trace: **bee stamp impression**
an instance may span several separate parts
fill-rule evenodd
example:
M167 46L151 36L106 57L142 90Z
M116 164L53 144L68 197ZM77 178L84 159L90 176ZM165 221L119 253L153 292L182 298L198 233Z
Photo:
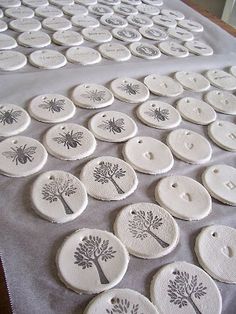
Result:
M33 207L40 216L52 222L60 223L64 223L73 220L79 216L85 209L88 202L87 198L87 194L84 186L80 180L68 172L60 171L55 170L42 173L35 181L32 187L31 196Z
M138 184L138 180L135 172L132 167L121 159L109 156L103 156L94 159L86 164L83 168L80 175L80 179L85 185L88 194L93 197L97 199L109 201L114 200L119 200L124 199L133 193L136 189Z
M236 152L236 124L233 123L228 121L218 120L209 125L208 128L208 134L211 139L220 147L228 151Z
M164 256L170 253L177 246L179 239L179 228L172 216L164 209L152 203L137 203L128 206L122 209L117 216L115 221L114 228L115 233L117 236L127 248L130 254L145 259L152 259Z
M69 288L78 293L86 293L90 294L94 293L98 293L111 288L118 284L122 279L126 272L129 261L129 256L127 250L118 238L111 233L106 231L94 229L79 229L66 238L63 243L57 254L56 259L58 270L58 274L60 278L65 284Z

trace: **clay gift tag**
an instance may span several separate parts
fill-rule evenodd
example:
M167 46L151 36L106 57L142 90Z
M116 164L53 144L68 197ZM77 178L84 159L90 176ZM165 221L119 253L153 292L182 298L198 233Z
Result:
M169 36L170 36L174 38L178 39L182 41L192 41L194 38L193 34L190 32L186 30L179 27L175 27L177 28L170 28L168 31ZM189 48L189 46L191 47L193 46L189 45L188 46L186 42L185 45L186 49L187 48L192 52Z
M121 29L119 28L112 29L112 33L114 37L120 40L127 42L135 42L141 40L142 36L141 35L136 29L130 27L126 27Z
M143 0L142 2L146 4L149 4L155 6L162 6L163 5L163 1L161 0Z
M26 5L33 8L42 7L48 6L49 3L48 0L24 0L21 2Z
M31 18L20 18L10 21L9 24L10 28L18 32L35 31L39 31L37 30L41 29L41 24L37 19Z
M35 14L40 17L46 18L51 17L62 17L63 15L63 14L62 10L54 6L49 5L45 7L39 7L35 9Z
M212 90L213 91L209 91L205 96L205 99L216 111L231 115L236 115L236 96L226 91Z
M88 7L90 13L95 14L93 15L101 16L105 14L111 14L113 13L113 9L108 6L101 4L94 4L96 5L92 5Z
M83 38L79 33L75 31L68 30L66 31L58 31L54 33L52 37L54 42L57 44L65 46L77 46L83 43Z
M119 14L126 16L132 15L134 14L138 14L138 10L133 6L123 4L119 4L119 5L114 6L114 11Z
M174 97L178 96L183 93L183 90L182 85L175 80L168 76L162 76L157 74L153 74L145 77L144 82L145 84L150 90L153 94L166 97Z
M0 32L3 32L8 29L8 26L6 22L2 20L0 20Z
M88 194L96 199L109 201L116 200L120 200L124 199L133 193L136 189L138 184L138 180L135 172L132 167L121 159L110 156L103 156L94 159L86 164L83 168L80 175L80 179L85 185Z
M69 62L75 63L79 63L83 65L90 65L98 63L102 60L100 53L96 50L92 48L86 47L70 47L66 52L66 58L67 58Z
M62 171L53 170L43 173L34 181L31 192L31 198L33 207L40 216L49 221L57 223L65 223L73 220L79 216L85 209L88 202L87 198L87 194L84 186L80 180L68 172Z
M82 28L93 27L98 27L100 24L98 20L93 17L89 16L76 15L71 18L72 25L80 27Z
M14 19L23 18L32 18L34 15L34 11L30 8L23 6L19 6L21 7L9 8L5 10L5 15L11 18L16 18Z
M101 43L108 42L112 40L112 35L107 29L100 27L92 28L94 27L90 27L88 28L84 28L81 32L85 39L89 41L97 43Z
M135 42L130 44L129 48L132 54L138 57L145 59L150 59L150 60L159 58L161 55L161 53L159 49L155 46L151 44L149 44L145 42Z
M195 40L193 41L187 42L185 43L185 47L188 48L189 51L197 55L204 56L210 56L214 53L212 48L208 45L200 41Z
M122 44L116 43L105 43L101 45L98 48L103 57L108 59L120 62L129 60L131 58L131 54L128 48Z
M181 71L175 73L175 78L179 83L183 85L183 87L189 90L196 92L200 92L208 90L210 87L210 82L202 75L198 73L193 72L189 72Z
M208 126L208 134L214 143L220 147L228 151L236 152L236 124L233 123L228 121L218 120Z
M236 78L232 75L222 70L210 70L206 72L206 76L209 80L211 84L219 88L230 91L236 89Z
M63 17L49 17L45 19L44 19L42 23L43 27L46 29L53 31L61 31L70 29L72 26L71 22L67 19Z
M150 18L143 14L137 14L135 15L131 15L127 17L127 22L128 20L129 24L139 27L146 26L151 26L153 25L153 21Z
M4 8L19 7L21 5L21 1L19 0L0 0L0 5L3 9Z
M98 293L111 288L118 284L122 279L126 272L129 261L129 256L125 247L118 238L111 233L106 231L94 229L79 229L66 238L63 243L57 254L56 259L58 270L58 274L60 278L65 284L69 288L78 293L86 293L90 294L94 293Z
M25 32L20 34L17 39L18 43L23 46L33 48L42 48L47 46L51 44L51 40L50 36L46 33L41 31L33 31L35 32L28 31L30 32Z
M158 15L160 13L160 9L156 6L151 5L147 4L141 4L137 6L137 8L139 12L139 13L146 14L152 16Z
M161 51L165 54L171 56L179 58L183 58L188 56L189 54L189 52L187 48L180 44L174 41L167 41L163 42L160 42L158 46Z
M129 24L128 23L125 19L120 16L116 14L106 14L102 16L100 20L103 25L112 27L121 28L125 27Z
M12 37L4 34L0 34L0 50L5 50L12 49L16 47L17 47L17 44L16 40Z
M14 71L20 69L26 65L27 63L27 59L25 55L21 53L16 51L11 51L7 50L5 51L0 51L0 70L7 71Z
M62 7L63 12L68 15L70 16L79 15L87 15L88 13L88 9L83 6L79 4L75 4L77 3L70 5L66 5Z
M162 9L161 12L162 15L169 16L175 19L176 20L183 20L185 17L183 13L179 11L176 10Z
M177 25L177 23L175 19L169 16L163 15L157 15L152 18L154 23L160 26L168 28L175 28Z
M33 66L45 69L56 69L64 66L65 64L66 66L67 61L64 55L61 53L55 50L47 49L42 49L44 50L39 50L35 51L30 54L29 59L30 62Z
M198 22L187 19L185 19L178 22L178 24L179 26L188 30L192 32L197 32L195 33L202 32L203 32L204 29L202 25L199 23Z
M152 40L159 41L163 41L167 39L168 37L167 33L159 28L155 26L144 26L140 28L139 31L143 36L144 37Z

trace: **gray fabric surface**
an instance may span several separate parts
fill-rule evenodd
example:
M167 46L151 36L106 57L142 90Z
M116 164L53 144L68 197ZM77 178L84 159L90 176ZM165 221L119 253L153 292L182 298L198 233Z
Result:
M137 202L155 202L154 191L156 184L161 176L151 176L138 173L139 185L135 193L123 201L111 202L104 202L89 198L88 207L80 217L72 222L61 225L52 224L38 217L30 206L30 188L37 175L17 179L0 176L0 249L4 262L15 313L23 314L82 313L87 303L93 296L79 295L66 288L58 279L55 261L55 255L65 237L80 228L96 228L111 231L116 214L123 206ZM236 65L236 43L235 39L207 20L178 1L165 1L166 7L180 10L188 17L193 18L203 24L205 28L204 35L199 35L215 49L215 55L208 58L191 56L183 60L165 57L155 61L145 61L134 57L129 61L121 64L105 61L95 66L85 67L68 65L62 69L54 71L44 71L28 66L17 73L0 73L0 87L1 103L13 103L25 107L34 96L44 93L60 93L69 97L73 87L81 83L90 82L108 85L111 80L120 76L128 76L142 80L146 74L156 73L172 75L175 71L184 70L202 72L208 69L217 68L226 69L231 65ZM174 261L185 261L199 265L193 249L196 236L202 227L212 224L224 224L229 226L236 227L236 207L226 206L214 200L212 213L207 218L197 222L189 222L176 220L180 228L180 241L178 247L170 254L162 258L148 261L132 257L126 275L117 287L134 289L149 297L149 288L152 277L161 266ZM236 161L235 154L222 150L212 143L207 135L207 128L183 121L180 127L188 128L204 135L210 140L213 150L213 157L209 163L202 165L190 165L179 160L175 159L174 167L167 175L173 174L186 175L201 182L201 174L207 166L218 163L224 163L236 167ZM92 156L81 161L62 161L50 156L46 165L42 171L60 169L68 171L75 175L79 174L82 167L91 158L104 155L110 155L122 158L121 152L123 144L115 144L97 141L98 145L96 151ZM109 109L125 112L134 118L138 126L138 134L152 136L164 142L169 131L162 131L145 126L137 118L135 112L137 105L132 105L116 100ZM223 313L231 314L235 313L236 305L236 286L222 283L216 282L221 292L223 300ZM41 141L45 131L51 126L32 119L31 126L22 134L32 137ZM70 121L86 126L89 118L97 112L78 108L75 116ZM185 91L183 95L174 99L169 99L151 95L150 99L159 99L175 105L176 100L187 95L202 98L202 93L193 93ZM236 122L235 117L218 114L218 118Z

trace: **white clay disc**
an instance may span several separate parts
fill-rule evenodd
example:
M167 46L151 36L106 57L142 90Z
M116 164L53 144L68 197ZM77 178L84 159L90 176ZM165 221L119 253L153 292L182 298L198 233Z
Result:
M30 63L34 66L45 69L56 69L64 66L65 64L66 66L67 61L64 55L61 53L55 50L48 49L45 49L41 50L35 51L30 54L29 59Z
M161 15L157 15L152 18L154 23L160 26L168 28L175 28L177 26L177 22L176 19L172 18L171 16Z
M122 160L111 156L101 156L90 161L84 166L81 172L80 177L81 181L84 183L88 194L96 199L109 201L116 200L120 200L124 199L130 195L136 190L138 183L137 175L131 166Z
M28 114L24 109L19 106L11 104L0 104L0 136L5 137L16 135L24 131L29 125L31 120Z
M197 32L195 33L202 32L203 32L204 29L202 25L199 23L198 22L186 19L179 21L178 24L179 26L188 30L192 32Z
M230 73L236 77L236 66L232 66L231 68L230 66Z
M68 15L72 16L77 15L87 15L88 13L88 12L87 8L82 5L78 4L74 4L72 5L66 5L62 7L63 12Z
M39 7L35 9L35 11L36 15L45 18L58 17L62 17L63 15L63 14L62 10L54 6L48 5L50 6L43 7Z
M0 70L7 71L14 71L19 69L23 67L27 64L27 59L25 55L21 53L16 51L11 51L7 50L5 51L0 51Z
M17 19L20 18L32 18L34 15L34 11L30 8L22 6L18 7L5 9L5 15L11 18Z
M79 63L83 65L89 65L99 63L102 59L100 53L96 50L92 48L88 47L70 47L66 52L66 57L69 62L75 63Z
M142 4L142 1L140 0L122 0L122 3L130 5L135 6ZM102 0L105 1L107 0Z
M21 2L26 5L33 8L42 7L48 6L49 3L48 0L24 0Z
M108 42L112 40L112 34L106 29L102 27L98 27L94 28L95 27L90 27L88 28L84 28L81 32L85 39L92 42L99 43L103 43Z
M143 3L148 4L155 6L162 6L163 5L163 1L161 0L142 0Z
M89 130L82 126L74 123L65 123L61 124L58 124L50 128L47 132L44 137L44 144L49 153L58 158L64 160L75 160L82 159L86 157L91 155L95 151L96 145L96 141L93 135Z
M6 22L2 20L0 20L0 32L5 32L3 31L7 30L8 26Z
M220 147L228 151L236 152L236 124L233 123L228 121L218 120L208 126L208 134L211 139L215 143Z
M114 93L115 97L123 101L131 103L138 103L146 101L149 97L149 91L147 87L142 83L139 81L135 79L129 78L119 78L112 81L110 86L113 93Z
M148 15L153 16L158 15L160 13L160 9L156 6L145 4L141 4L137 6L137 8L139 12L139 13Z
M111 105L114 101L114 97L110 90L105 87L101 85L95 84L82 84L80 85L79 85L73 90L72 97L76 105L87 109L94 109L106 107Z
M19 7L21 5L21 1L19 0L0 0L0 7L4 8Z
M52 31L61 31L70 29L72 26L71 22L67 19L63 17L48 17L42 21L42 24L44 28Z
M212 209L212 202L211 197L208 192L201 184L194 180L188 177L184 176L176 176L172 175L164 178L159 181L156 187L155 192L155 197L156 201L172 215L178 218L185 220L199 220L204 218L209 215Z
M122 152L125 160L136 170L143 173L150 174L160 174L168 172L173 167L174 163L174 159L172 154L169 148L162 142L151 137L141 136L143 137L136 137L130 140L123 146L123 150Z
M91 16L87 16L77 15L71 18L71 21L74 26L83 27L81 28L94 27L98 27L100 24L98 20Z
M35 31L39 31L37 30L41 29L41 24L37 19L31 18L20 18L10 21L9 24L10 28L18 32Z
M97 1L101 4L105 4L110 6L114 6L120 4L121 2L121 0L99 0Z
M141 35L136 29L130 27L127 27L123 28L116 28L112 29L112 33L114 37L125 42L135 42L141 40L142 36Z
M118 43L105 43L101 45L100 45L98 49L103 57L108 59L120 62L129 60L131 58L131 54L128 48L125 48L127 47L123 45Z
M114 231L116 235L126 247L130 254L141 258L148 259L160 258L168 254L175 249L179 240L179 229L177 224L170 214L164 209L152 203L137 203L125 207L117 215L114 225Z
M129 263L129 256L127 250L118 238L111 233L106 231L94 229L79 229L66 238L63 243L57 254L56 260L58 269L58 274L60 278L65 284L69 288L78 293L86 293L90 294L94 293L98 293L112 288L120 282L125 274Z
M159 49L155 46L151 44L149 44L145 42L133 42L135 43L131 43L129 47L132 54L138 57L145 59L149 59L151 60L159 58L161 55L161 53Z
M156 307L159 313L166 314L174 313L177 314L198 314L202 313L207 314L221 314L222 308L222 301L220 292L216 284L208 274L200 268L192 264L185 262L175 262L170 264L163 266L154 276L151 282L150 293L152 302Z
M174 41L166 41L159 43L159 45L158 46L161 51L162 52L167 55L179 58L183 58L188 56L189 54L189 52L187 48L180 44Z
M106 5L100 4L96 4L88 7L90 13L95 14L93 15L101 16L105 14L111 14L113 13L113 9L110 7Z
M98 139L109 142L122 142L126 141L136 135L137 131L137 126L133 119L127 115L121 112L113 111L103 111L105 112L100 112L93 116L89 121L89 128L95 136Z
M182 120L180 115L178 111L172 106L166 103L159 101L155 100L151 100L145 102L138 107L137 111L137 115L140 120L145 124L151 127L159 129L171 129L176 127L180 124Z
M31 198L33 207L39 215L49 221L59 223L63 223L74 220L76 218L84 211L86 207L88 202L87 198L87 194L84 186L80 180L71 174L67 172L63 171L52 170L47 172L42 173L34 182L31 191Z
M97 0L75 0L75 3L81 4L87 6L97 4Z
M118 28L122 28L127 26L128 24L129 23L125 19L120 16L116 14L104 14L100 19L101 23L106 26Z
M236 96L231 93L227 92L228 91L211 90L205 95L205 99L217 112L221 112L225 114L236 115Z
M4 15L2 9L0 9L0 17L1 19Z
M153 40L158 41L162 41L167 39L168 37L167 33L156 26L144 26L140 28L139 31L143 36L144 37Z
M16 40L12 37L8 35L4 34L0 34L0 50L5 50L12 49L16 47L17 47L17 43Z
M59 6L72 5L74 4L74 0L50 0L50 2L51 4Z
M153 74L145 77L144 82L145 84L153 94L160 96L169 97L174 97L178 96L183 93L183 89L182 85L175 80L168 76L162 76L157 74Z
M179 100L176 107L179 112L184 119L191 122L202 125L207 125L216 120L216 113L214 109L209 105L205 102L195 98L190 97L186 97Z
M51 40L50 36L46 33L41 31L33 31L35 32L28 31L30 32L25 32L20 34L17 39L18 43L23 46L33 48L42 48L47 46L50 45L51 41Z
M204 269L211 276L217 280L228 283L236 283L236 229L232 228L228 226L220 225L214 225L203 228L199 234L196 239L195 246L195 252L197 256L198 260L200 264Z
M182 41L186 41L188 42L193 40L194 38L193 34L190 32L182 28L178 27L174 28L169 28L168 33L168 35L174 38L178 39ZM189 45L188 46L186 42L185 44L185 48L186 47L192 52L194 52L189 49L189 46L191 47L191 45Z
M161 12L162 15L169 16L175 19L176 20L183 20L185 17L183 13L179 11L176 10L162 9Z
M206 72L206 76L209 80L211 84L219 88L230 91L236 89L236 77L235 77L227 72L220 70L216 69L218 70L210 70Z
M199 73L193 72L189 72L181 71L175 73L175 79L181 84L182 84L185 89L190 90L196 92L200 92L208 90L210 87L210 83L204 76Z
M55 32L52 36L54 42L57 44L65 46L77 46L83 43L83 38L78 32L70 30L65 30L67 31L59 31Z
M48 154L42 144L35 139L23 136L15 136L4 140L0 144L0 172L6 176L15 177L23 177L31 175L41 170L46 163Z
M210 56L214 53L212 48L208 45L200 41L194 40L193 41L187 42L185 43L185 47L189 49L188 50L194 54L202 56Z
M138 14L138 10L133 6L123 4L119 4L119 5L114 6L114 10L117 14L121 14L122 15L127 16L135 14Z
M120 313L130 312L126 312L131 310L130 314L136 310L136 313L139 314L138 310L141 313L158 314L155 307L147 298L136 291L128 289L114 289L103 293L92 299L92 300L85 309L84 314L94 314L101 313L105 310L107 314L119 313L119 311L124 311Z
M146 26L151 26L153 25L153 21L150 18L143 14L137 14L135 15L131 15L127 17L127 22L128 20L129 24L139 27Z
M167 139L167 143L170 148L175 156L180 159L188 163L193 164L201 164L206 162L211 159L212 151L211 147L207 139L199 134L190 130L184 129L178 129L173 131L168 135Z
M30 103L28 108L30 115L39 121L49 123L57 123L65 121L73 117L75 113L75 107L72 101L68 98L64 96L57 94L45 94L36 97L32 99Z

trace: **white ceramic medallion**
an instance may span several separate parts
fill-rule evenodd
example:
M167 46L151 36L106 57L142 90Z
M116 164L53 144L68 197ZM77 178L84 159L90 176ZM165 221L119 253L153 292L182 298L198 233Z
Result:
M159 96L170 97L174 97L178 96L183 93L183 89L182 85L175 80L168 76L164 76L156 74L152 74L147 76L146 76L144 80L144 83L149 89L152 93Z
M97 43L103 43L108 42L112 40L112 35L109 30L106 29L102 27L98 27L94 28L95 27L91 27L87 28L84 28L81 32L84 38L89 41Z
M176 109L180 112L181 116L186 120L200 125L207 125L215 121L217 116L215 110L209 105L205 102L201 100L194 98L190 97L186 97L181 99L177 102L177 104Z
M17 51L5 50L7 51L0 51L0 70L7 71L14 71L20 69L26 65L27 63L27 59L25 55Z
M142 1L140 0L122 0L122 3L135 6L142 4ZM105 1L107 0L102 0Z
M49 5L49 4L48 0L24 0L22 1L23 3L24 4L35 9L35 8L40 7L44 7ZM52 2L54 0L50 1Z
M171 37L178 39L182 41L184 41L188 42L193 40L194 39L194 35L190 32L182 28L178 27L174 28L169 28L168 31L168 35ZM186 47L191 51L189 48L189 46L191 47L191 45L188 45L185 42L185 47Z
M175 10L166 9L162 9L161 12L162 15L169 16L175 19L176 20L183 20L185 17L183 13L179 11Z
M0 0L0 7L1 7L5 9L5 8L18 7L21 5L21 1L19 0Z
M79 15L87 15L88 13L88 9L82 5L76 3L72 5L66 5L62 7L63 12L68 15L70 16Z
M35 31L39 31L37 30L41 29L41 23L37 19L31 18L18 18L20 19L16 19L9 22L9 27L14 30L18 32Z
M229 70L232 75L236 77L236 66L232 66L232 68L231 66Z
M96 148L96 141L92 133L86 128L80 125L73 123L62 123L54 126L49 129L44 136L43 142L46 148L50 154L57 158L64 160L75 160L82 159L93 154Z
M128 102L131 103L138 103L146 101L149 97L149 93L150 94L148 89L144 84L137 80L132 78L120 78L113 80L110 85L111 89L115 96L117 98L122 101Z
M162 6L163 5L163 1L161 0L143 0L142 2L146 4L149 4L155 6Z
M70 47L66 52L66 57L69 62L75 63L79 63L83 65L90 65L98 63L102 60L101 55L98 51L92 48L88 47Z
M121 62L129 60L131 58L131 54L129 50L125 45L117 43L113 43L113 42L111 43L105 43L99 46L99 51L104 58L105 58L119 62Z
M130 165L122 160L118 158L110 156L101 156L90 161L83 167L80 176L81 181L84 183L88 194L93 197L100 200L109 201L120 200L124 199L133 193L136 189L138 185L138 181L136 173Z
M202 164L210 160L212 155L212 149L207 139L201 135L191 130L183 129L178 129L173 131L168 135L167 139L167 143L170 148L175 156L180 159L188 163L193 164Z
M74 15L71 19L72 24L75 26L82 27L80 28L94 27L98 27L100 25L99 21L95 18L91 16Z
M75 0L75 4L76 3L83 5L88 6L92 5L97 4L97 0Z
M48 69L55 69L60 68L66 65L67 61L64 55L61 53L55 50L49 49L41 49L43 50L38 50L31 53L29 57L29 62L34 66L39 68Z
M114 101L114 97L110 90L105 87L101 85L91 83L85 84L87 83L79 85L75 87L72 93L72 98L75 104L80 107L88 109L96 109L106 107L111 105Z
M33 31L35 32L30 31L28 32L24 32L20 34L17 38L18 43L23 46L33 48L43 48L51 44L51 40L50 36L46 33L42 31Z
M236 96L233 94L226 91L212 90L205 95L205 101L209 103L217 112L220 112L226 114L232 115L236 115Z
M77 46L83 43L83 38L78 32L70 30L65 30L67 31L59 31L55 32L52 36L54 42L57 44L70 47L71 46Z
M170 104L155 100L151 100L145 102L138 107L136 112L139 119L145 124L151 127L159 129L171 129L176 127L180 124L182 120L180 115L178 111L171 105Z
M116 28L112 29L112 33L114 37L122 41L127 42L135 42L141 40L142 36L141 35L137 30L133 28L128 26L129 27L120 28Z
M63 17L47 17L49 18L45 18L42 22L43 27L51 31L61 31L70 29L72 26L71 22L67 19Z
M120 4L113 7L113 8L116 13L122 15L127 16L135 14L138 14L138 10L133 6L128 5L124 4Z
M156 26L144 26L140 28L139 31L142 35L144 37L148 39L154 40L159 42L162 41L166 40L168 38L168 34L167 33Z
M5 32L3 31L7 30L8 26L6 22L2 20L0 20L0 32Z
M226 71L215 69L217 70L210 70L206 72L206 76L209 80L212 85L219 88L224 89L222 90L232 91L236 89L236 77L235 77L227 72Z
M191 221L194 220L200 220L208 216L212 209L212 202L211 197L206 189L199 183L191 178L184 176L180 176L172 175L161 179L158 183L155 190L155 197L156 201L172 215L175 217L185 220Z
M1 34L0 32L0 50L5 50L12 49L16 47L17 47L17 43L15 39L12 37L8 35L4 34Z
M187 19L182 20L178 21L178 25L181 27L186 29L192 32L197 32L195 33L203 32L204 29L202 25L199 23L195 21Z
M137 126L133 119L127 115L121 112L113 111L104 111L96 114L90 119L88 124L89 128L97 139L104 141L111 142L123 142L135 136L137 132Z
M62 95L56 94L46 94L35 97L31 100L28 107L29 114L33 117L39 121L49 123L57 123L65 121L73 117L76 110L74 105L72 101L68 98Z
M154 314L158 314L158 313L155 307L147 298L136 291L128 289L113 289L108 291L107 291L92 299L85 309L84 314L94 314L101 313L105 310L107 314L119 313L120 310L122 314L123 312L132 313L132 312L137 314L142 313Z
M28 114L24 109L19 106L12 104L0 104L0 136L3 137L7 137L11 136L16 135L26 130L29 125L31 120Z
M159 14L160 12L160 8L159 10L158 6L154 6L149 4L139 4L141 5L137 5L137 8L139 13L151 16L155 16Z
M126 247L130 254L145 259L153 259L162 257L173 251L177 245L179 240L179 229L177 224L170 214L164 209L153 203L136 203L125 207L118 213L114 225L114 230L115 234L122 242Z
M175 79L181 84L182 84L185 89L190 90L196 92L202 92L208 90L210 87L210 83L204 76L199 73L193 72L180 71L175 73Z
M228 151L235 152L236 152L236 124L228 121L218 120L208 126L208 134L214 143L223 149Z
M0 17L1 19L4 15L2 9L0 9Z
M174 41L166 41L159 43L159 45L158 46L161 51L162 52L167 55L179 58L183 58L188 56L189 54L189 52L187 48L180 44Z
M167 28L175 28L177 26L177 22L176 19L172 18L171 16L161 15L157 15L152 18L154 23L160 26Z
M54 5L62 7L61 6L69 5L73 5L74 4L74 0L50 0L50 3Z
M198 235L196 239L195 246L195 252L197 256L198 260L200 264L204 269L210 275L217 280L227 283L232 283L236 284L236 229L232 228L228 226L220 225L212 225L202 229Z
M128 20L129 24L139 27L146 26L151 26L153 25L153 21L147 16L143 14L137 14L135 15L131 15L127 17L127 22Z
M0 172L4 175L11 177L23 177L31 175L41 170L45 164L47 160L48 155L46 150L41 143L36 140L35 139L23 136L15 136L3 140L0 144Z
M192 264L186 262L178 261L164 266L158 270L158 271L154 276L151 282L150 293L152 302L156 307L159 313L166 314L174 313L179 314L185 313L186 314L198 314L202 313L207 314L221 314L222 308L222 300L220 292L216 284L208 274L200 268Z
M65 223L73 220L80 216L85 209L88 203L87 194L84 186L80 180L76 177L69 173L64 171L53 170L43 173L37 177L32 186L31 193L31 197L32 205L36 212L42 217L47 220L51 222L60 223Z
M104 14L100 19L100 21L103 25L115 28L122 28L127 26L128 24L128 22L122 17L116 14Z
M49 5L45 7L39 7L35 9L35 14L40 17L46 18L53 17L62 17L63 15L63 11L57 7Z
M161 55L161 53L159 49L155 46L151 44L144 42L134 42L129 45L129 48L132 54L135 56L145 59L151 60L159 58Z
M32 18L34 15L34 11L30 8L23 6L19 6L21 7L9 8L5 10L5 15L8 17L17 19L20 18Z
M66 238L59 249L56 257L56 261L58 269L58 275L67 287L78 293L83 293L92 294L104 291L114 287L121 281L127 270L129 259L129 255L126 248L116 236L109 232L95 229L79 229Z
M202 42L197 40L192 40L194 41L187 42L185 43L185 47L188 48L189 51L194 54L202 56L209 56L213 55L214 52L212 48L208 45Z
M113 6L117 5L121 3L121 0L99 0L95 2L99 2L101 4L107 4L105 5Z
M165 144L160 141L155 139L155 138L143 136L139 136L129 140L128 142L124 144L122 152L125 160L136 170L142 173L153 175L165 173L171 170L174 164L174 159L172 154L169 148Z
M94 4L96 5L92 5L88 7L89 12L95 15L100 16L101 16L105 14L112 14L114 12L112 8L106 5L100 4Z

